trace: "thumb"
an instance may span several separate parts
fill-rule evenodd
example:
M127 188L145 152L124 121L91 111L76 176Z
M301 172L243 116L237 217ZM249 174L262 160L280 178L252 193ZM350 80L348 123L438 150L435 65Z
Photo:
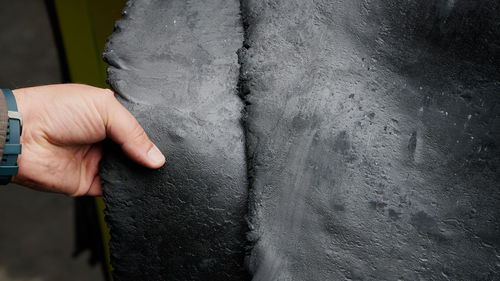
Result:
M165 162L165 157L156 146L150 140L143 129L138 122L126 108L122 106L112 94L109 99L106 99L106 103L104 107L107 110L104 118L106 129L106 134L115 142L120 145L124 152L133 160L149 168L160 168Z

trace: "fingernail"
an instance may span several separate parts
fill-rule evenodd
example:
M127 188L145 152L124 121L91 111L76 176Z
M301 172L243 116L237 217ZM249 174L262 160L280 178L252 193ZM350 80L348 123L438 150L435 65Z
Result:
M162 165L165 161L165 157L158 148L155 145L149 150L148 155L148 156L151 161L154 165Z

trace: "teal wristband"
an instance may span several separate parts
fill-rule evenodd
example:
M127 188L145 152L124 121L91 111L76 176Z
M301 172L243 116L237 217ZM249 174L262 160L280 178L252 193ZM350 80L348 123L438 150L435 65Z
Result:
M8 110L8 124L4 149L1 161L0 162L0 184L4 185L9 183L12 176L17 174L18 170L18 166L17 162L18 156L21 152L20 138L22 131L22 116L20 112L18 112L16 101L11 89L1 89L1 90L5 97Z

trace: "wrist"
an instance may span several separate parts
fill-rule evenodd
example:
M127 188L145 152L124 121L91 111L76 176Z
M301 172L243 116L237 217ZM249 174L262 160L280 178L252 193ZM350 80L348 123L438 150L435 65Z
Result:
M18 112L22 115L23 119L23 130L20 136L20 143L23 150L25 150L24 141L27 132L26 127L26 112L25 108L26 106L24 102L26 88L21 88L23 89L18 89L12 90L16 101ZM25 186L30 186L30 185L22 174L22 164L23 152L18 155L17 161L19 169L17 174L13 175L11 179L11 183L13 183Z

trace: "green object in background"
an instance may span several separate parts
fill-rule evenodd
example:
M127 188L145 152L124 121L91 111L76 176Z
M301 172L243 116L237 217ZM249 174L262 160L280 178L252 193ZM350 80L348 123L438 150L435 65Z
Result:
M106 87L106 69L107 65L102 61L102 54L107 38L113 31L115 21L120 18L121 12L125 5L126 0L108 0L104 1L94 0L54 0L69 71L71 81L77 83L83 83L100 87Z
M71 81L75 83L81 83L104 88L107 87L106 80L106 69L107 65L102 59L102 53L108 36L112 33L115 21L120 18L122 9L125 7L126 0L54 0L55 9L57 14L60 30L68 68ZM110 254L108 245L109 241L109 230L104 219L104 212L105 206L102 198L96 198L99 224L101 228L107 267L108 279L112 280L110 260Z

